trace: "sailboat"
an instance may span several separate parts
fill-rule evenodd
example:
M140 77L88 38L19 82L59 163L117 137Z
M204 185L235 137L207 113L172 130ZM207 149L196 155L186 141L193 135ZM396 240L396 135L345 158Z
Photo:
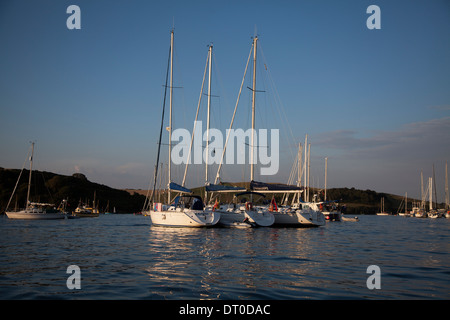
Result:
M173 81L173 59L174 37L174 30L171 31L170 54L170 58L169 62L170 66L170 83L169 87L170 91L169 99L170 111L168 132L169 130L169 148L168 171L168 206L161 203L153 203L154 194L157 178L162 132L164 120L165 94L164 99L160 133L155 171L154 184L153 190L150 201L154 205L150 210L150 215L152 224L157 226L178 227L207 227L214 226L220 220L220 213L217 212L204 210L204 205L202 199L198 196L192 195L192 191L171 181L171 155L172 147L171 143L172 127L172 103ZM175 198L173 202L171 200L171 191L175 191L181 194ZM169 69L168 64L166 79L166 92L167 88L167 81Z
M308 160L306 156L309 153L305 152L305 161L303 167L301 163L302 159L302 147L300 143L296 161L294 162L293 169L297 168L297 186L277 184L267 184L259 182L253 182L252 186L252 190L256 190L260 192L267 192L284 194L282 202L285 205L276 206L274 199L268 209L273 208L273 214L275 219L274 224L276 226L295 227L317 227L325 225L325 218L323 214L318 208L316 203L308 202L304 202L301 198L301 194L305 192L305 188L300 187L303 171L299 168L306 168L306 164ZM288 205L289 200L289 196L292 192L293 196L291 205ZM287 183L293 183L293 174L290 179ZM307 135L305 138L305 145L307 145Z
M104 214L115 214L116 212L116 207L114 206L112 213L109 208L109 200L108 200L106 208Z
M214 184L214 185L207 186L206 191L227 192L236 192L235 198L246 195L250 198L244 203L246 204L236 206L236 204L224 206L226 207L220 206L213 212L220 212L221 216L219 223L224 226L249 227L246 225L265 227L271 226L275 220L274 214L264 207L254 205L253 200L253 196L259 195L251 191L240 192L239 188L225 190L222 186L216 184L219 178L219 175L229 136L228 135L222 155L222 160L219 166ZM256 73L257 51L257 45L258 37L254 36L252 43L252 47L248 59L238 96L233 117L231 122L230 129L232 126L243 85L248 65L253 52L253 78L251 92L252 90L252 126L250 162L250 179L252 183L254 180L254 145L255 119L256 89Z
M381 216L385 216L389 215L389 214L385 212L384 207L384 197L382 197L381 200L381 208L380 212L376 213L376 215Z
M427 213L425 209L426 198L426 194L424 193L423 178L423 174L421 170L421 200L420 205L413 206L411 213L411 216L418 218L426 218L428 217Z
M11 219L17 219L40 220L61 219L65 219L65 214L58 211L52 204L44 203L40 203L30 202L30 194L32 171L33 160L34 150L34 142L32 142L31 147L30 168L28 186L26 206L25 210L17 211L8 211L9 205L13 197L19 181L21 174L20 174L13 192L6 208L6 215Z
M274 217L274 226L293 227L317 227L325 225L325 219L322 213L311 206L312 203L307 203L303 202L299 199L291 205L282 205L278 206L273 198L267 209ZM301 187L281 184L271 184L253 181L251 184L251 189L261 193L284 194L291 194L298 195L304 191Z
M410 215L407 210L408 205L407 192L406 193L404 198L400 204L398 210L398 215L400 216L409 217ZM400 212L401 209L404 204L404 212Z

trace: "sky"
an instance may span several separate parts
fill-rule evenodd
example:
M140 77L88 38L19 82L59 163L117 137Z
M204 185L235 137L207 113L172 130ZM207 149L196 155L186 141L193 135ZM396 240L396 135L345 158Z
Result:
M175 33L174 62L173 128L184 128L192 132L209 45L213 45L213 67L211 109L211 126L224 132L229 127L254 35L258 37L256 128L280 129L280 169L274 176L256 175L255 180L286 183L295 159L298 143L304 141L306 133L311 144L311 186L324 187L324 157L328 157L327 187L352 187L420 198L420 174L422 170L425 182L435 172L438 201L444 201L444 163L450 159L450 4L447 0L416 1L349 0L341 1L267 1L218 1L214 0L166 1L42 0L38 1L4 0L0 5L0 167L20 169L25 161L30 141L36 141L34 168L66 175L81 172L91 181L117 188L147 189L153 177L159 134L171 29ZM251 70L245 80L234 127L246 129L251 125ZM249 166L226 165L221 176L224 181L249 181ZM186 186L193 187L204 184L204 165L190 166ZM79 5L81 29L68 29L66 22L72 15L65 10L71 5ZM369 29L366 23L372 14L365 11L371 4L380 7L380 29ZM161 161L167 164L168 134L164 129ZM172 179L181 183L184 166L173 166ZM202 98L200 117L206 124L206 99ZM209 173L214 177L218 165L211 165ZM169 126L167 110L164 126Z

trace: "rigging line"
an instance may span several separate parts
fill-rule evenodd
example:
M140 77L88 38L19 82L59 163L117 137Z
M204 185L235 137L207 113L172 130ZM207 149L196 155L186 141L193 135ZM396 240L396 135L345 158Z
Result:
M183 89L185 87L179 86L174 86L162 85L162 87L169 88Z
M44 186L45 186L50 197L51 202L54 203L55 203L55 202L51 193L47 185L46 184L46 180L44 176L44 173L42 172L40 172L44 182Z
M248 86L247 87L248 89L255 92L267 92L264 90L255 90Z
M297 172L298 162L296 161L294 161L293 165L292 165L290 174L288 180L288 185L291 185L294 178ZM288 193L284 193L282 199L281 203L285 203L287 200Z
M167 92L167 86L169 71L170 61L171 55L170 53L172 48L169 45L168 63L166 73L166 80L164 94L162 113L161 120L160 134L159 139L159 143L156 162L156 167L154 179L153 189L151 195L150 202L153 203L155 190L156 186L158 170L159 165L160 153L160 148L163 130L164 122L165 108Z
M253 146L248 143L245 142L244 144L251 147L262 148L269 148L269 146L261 146L257 145Z
M16 182L16 184L14 188L10 198L5 209L5 213L7 211L11 201L15 193L17 187L20 180L20 178L24 170L25 166L26 163L30 156L31 147L30 147L27 153L27 155L25 159L24 164L23 164L21 172L20 171L19 177Z
M188 154L183 178L182 183L181 185L184 187L188 169L189 160L191 156L191 152L195 133L196 125L199 113L200 106L201 104L202 96L204 85L205 80L208 67L209 57L209 53L208 51L205 67L202 83L199 98L198 103L194 125L192 133L190 145Z
M268 99L269 94L265 94L263 99L260 100L259 107L258 109L261 111L257 113L259 121L259 123L264 124L259 128L269 128L268 124L269 120L267 115L268 115L272 105L270 99ZM263 91L255 91L258 92L266 92L267 86L266 81L267 83L267 74L263 72L261 72L261 64L264 64L263 63L260 58L258 61L258 68L260 76L262 85L264 89Z
M269 81L273 89L275 102L281 107L276 109L277 110L280 116L280 120L284 120L287 125L288 132L290 133L292 141L296 144L296 140L295 138L287 116L277 89L270 71L270 68L267 67L267 61L264 55L263 49L261 45L260 44L260 49L261 55L264 61L264 64L266 68L268 76ZM292 150L289 148L291 154L293 158L295 157ZM281 110L283 112L280 112L280 108Z
M223 150L220 163L217 172L214 184L216 184L218 180L220 175L220 171L222 166L225 153L231 131L231 129L233 125L236 113L240 98L242 90L245 80L245 78L247 71L249 63L253 49L253 45L252 44L244 72L243 78L241 84L234 110L232 118L230 125L230 130L228 130L227 138L226 139Z
M218 111L217 112L213 112L213 118L215 122L216 127L221 129L222 130L223 125L223 121L219 121L223 118L222 115L222 111L223 111L229 108L226 108L222 110L222 107L223 101L225 106L229 106L230 104L227 97L224 87L223 83L220 69L215 55L215 51L213 51L212 54L213 62L215 70L213 74L213 76L219 90L218 90L220 95L218 101L218 105L214 110Z
M173 82L171 87L169 83L169 88L175 88L182 89L178 95L172 94L172 105L178 105L178 112L174 113L172 110L172 115L176 115L173 118L172 128L170 129L177 128L188 128L187 117L187 113L189 113L189 109L186 103L186 97L184 87L184 76L182 68L176 66L183 66L179 59L177 47L174 44L173 49L174 65L173 69L176 74L172 77L180 83L180 86L174 86ZM179 100L178 104L175 103L176 98L177 96ZM172 181L175 179L171 179ZM175 169L174 167L171 168Z

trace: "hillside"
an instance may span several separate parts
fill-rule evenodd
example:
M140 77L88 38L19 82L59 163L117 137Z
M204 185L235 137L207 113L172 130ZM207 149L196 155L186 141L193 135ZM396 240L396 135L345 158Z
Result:
M105 210L109 201L109 209L112 211L115 206L117 213L133 213L141 210L146 197L138 194L131 194L123 190L117 190L101 184L90 182L85 175L78 173L68 176L47 172L37 171L33 171L30 196L32 201L39 202L52 203L58 205L63 199L67 199L69 204L69 210L74 210L77 206L80 200L86 203L92 204L95 195L96 202L100 211ZM0 212L4 211L9 200L17 180L20 174L20 170L16 169L8 169L0 168ZM20 179L15 195L10 204L10 208L18 207L22 209L25 205L29 173L29 170L24 170Z
M120 190L89 181L85 175L78 173L68 176L48 172L34 171L30 196L32 201L53 203L57 205L64 199L68 199L70 210L74 210L80 201L92 203L95 194L96 201L101 212L105 210L108 203L111 211L115 206L117 213L131 213L141 211L144 203L147 190L132 189ZM347 214L374 214L379 211L381 198L385 197L385 211L396 213L402 200L401 196L377 192L370 190L360 190L353 188L333 188L327 190L327 199L332 200L338 200L347 206ZM8 169L0 168L0 212L4 211L20 173L19 169ZM24 207L26 199L28 176L29 171L24 169L15 195L11 202L10 207ZM220 198L221 202L232 201L233 194L222 194ZM204 195L204 187L191 189L198 195ZM246 188L250 187L248 182L228 184ZM275 196L278 203L282 200L280 194ZM267 195L267 200L271 199L272 195ZM317 191L312 189L311 194Z
M336 200L346 205L347 209L346 213L351 215L360 214L375 214L380 211L380 206L381 198L385 198L385 212L396 213L404 197L385 193L380 193L370 190L360 190L353 188L332 188L327 190L327 200ZM233 199L233 193L225 193L220 195L219 202L231 202ZM224 184L242 187L245 188L249 188L250 184L249 182L241 182L237 183L224 183ZM199 187L191 189L196 195L204 196L204 187ZM132 189L127 191L131 193L147 194L147 190L136 190ZM281 202L282 195L276 194L275 197L277 204ZM319 190L312 188L310 195L318 192L323 195L322 190ZM272 194L267 194L266 197L267 201L270 201ZM414 199L408 199L409 204L408 206L411 210L411 201ZM166 194L163 199L168 196Z

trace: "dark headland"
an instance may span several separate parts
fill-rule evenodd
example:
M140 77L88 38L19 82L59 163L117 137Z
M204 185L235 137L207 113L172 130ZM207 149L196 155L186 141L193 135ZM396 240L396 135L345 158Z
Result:
M144 203L147 190L132 189L120 190L101 184L89 181L83 173L75 173L69 176L43 171L34 171L32 180L31 197L32 201L50 203L57 205L64 199L68 200L70 210L74 210L80 201L91 204L95 201L100 212L107 210L112 211L115 207L117 213L132 213L141 211ZM403 200L403 196L377 192L370 190L361 190L353 188L329 188L327 192L327 200L337 200L346 205L348 214L374 214L380 210L381 198L384 198L386 212L396 214L400 204ZM20 169L5 169L0 167L0 212L4 212L20 173ZM10 208L25 206L29 170L24 169L14 197L11 202ZM204 188L193 188L194 193L203 194ZM324 194L321 190L311 189L311 194L317 193ZM247 187L248 183L237 183L233 185ZM281 196L277 195L275 200L280 201ZM408 203L418 200L409 199ZM225 201L230 199L220 199Z

